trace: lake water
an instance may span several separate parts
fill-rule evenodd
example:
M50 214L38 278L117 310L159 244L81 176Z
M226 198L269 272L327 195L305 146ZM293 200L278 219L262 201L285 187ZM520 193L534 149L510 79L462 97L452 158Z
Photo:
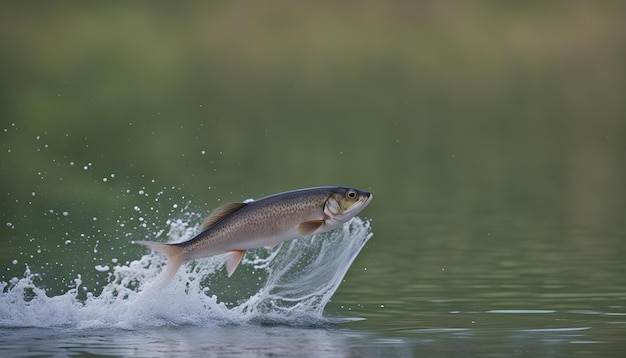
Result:
M32 276L3 283L0 312L2 356L68 355L143 356L251 355L358 356L473 355L477 356L584 355L612 355L622 352L626 323L623 252L611 252L605 247L583 250L575 246L578 240L613 240L620 244L621 237L602 237L600 232L577 230L567 237L557 228L528 229L504 236L509 229L485 217L480 223L494 229L472 237L472 247L465 247L439 223L431 222L420 229L420 240L403 236L404 250L385 241L399 242L378 234L375 225L357 218L341 230L288 242L271 253L263 249L250 252L235 276L226 279L220 259L209 259L187 266L175 281L158 291L150 288L164 260L159 255L149 254L126 263L101 264L80 273L78 287L59 294L45 294L48 279ZM168 232L169 239L180 240L194 231L181 220L174 220ZM89 279L109 281L102 290L81 289ZM365 244L365 256L350 265Z
M490 356L623 356L626 351L626 81L624 75L626 2L529 3L509 5L392 2L357 5L323 3L155 5L97 3L81 6L11 3L0 13L0 189L0 356ZM219 257L192 262L168 285L157 290L152 284L165 261L132 240L179 241L191 237L210 211L223 204L295 189L326 185L346 185L373 192L374 200L354 221L337 231L288 242L273 251L251 250L233 277L227 278Z

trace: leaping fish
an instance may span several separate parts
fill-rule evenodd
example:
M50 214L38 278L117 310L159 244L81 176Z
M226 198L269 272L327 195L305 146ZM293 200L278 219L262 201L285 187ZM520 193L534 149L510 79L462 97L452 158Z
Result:
M229 277L234 273L246 250L264 247L270 249L283 242L300 237L328 231L339 227L354 217L368 205L373 197L371 193L352 188L342 187L315 187L276 194L246 203L230 203L213 210L201 226L201 232L191 239L180 243L170 244L147 241L135 241L135 243L144 245L169 258L163 276L162 283L169 281L177 272L182 265L190 260L225 254L225 266Z

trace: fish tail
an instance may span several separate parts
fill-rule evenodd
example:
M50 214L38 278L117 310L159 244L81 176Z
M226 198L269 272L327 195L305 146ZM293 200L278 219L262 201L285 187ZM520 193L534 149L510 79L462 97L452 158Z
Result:
M187 261L181 248L177 245L147 241L135 241L136 244L144 245L157 252L167 257L167 264L161 275L159 286L163 285L170 281L176 274L183 263Z

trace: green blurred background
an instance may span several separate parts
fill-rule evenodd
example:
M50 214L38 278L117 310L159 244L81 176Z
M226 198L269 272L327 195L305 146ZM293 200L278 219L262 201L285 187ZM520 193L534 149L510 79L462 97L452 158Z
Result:
M515 2L366 1L362 2L226 2L188 3L106 2L6 2L0 15L0 184L1 188L0 264L3 280L23 274L25 264L42 273L70 279L101 262L134 260L146 250L127 244L133 239L154 238L159 230L167 230L166 219L184 217L185 212L200 213L192 221L223 202L254 198L282 191L318 185L347 185L374 192L374 203L362 214L373 219L374 238L360 257L354 275L360 275L363 267L392 276L418 265L420 245L447 236L446 247L471 247L478 244L475 233L501 233L499 241L482 242L481 250L530 239L531 233L505 240L520 229L554 227L567 239L555 241L558 247L586 250L600 247L623 254L626 169L626 3L621 1ZM579 230L607 233L592 240L586 235L564 235Z

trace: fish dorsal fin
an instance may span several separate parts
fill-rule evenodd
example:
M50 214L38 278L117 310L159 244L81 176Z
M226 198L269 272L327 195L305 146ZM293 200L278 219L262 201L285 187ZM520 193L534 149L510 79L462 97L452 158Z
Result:
M201 230L205 230L217 222L236 211L247 205L247 203L229 203L221 206L213 210L210 214L204 221L201 227Z

